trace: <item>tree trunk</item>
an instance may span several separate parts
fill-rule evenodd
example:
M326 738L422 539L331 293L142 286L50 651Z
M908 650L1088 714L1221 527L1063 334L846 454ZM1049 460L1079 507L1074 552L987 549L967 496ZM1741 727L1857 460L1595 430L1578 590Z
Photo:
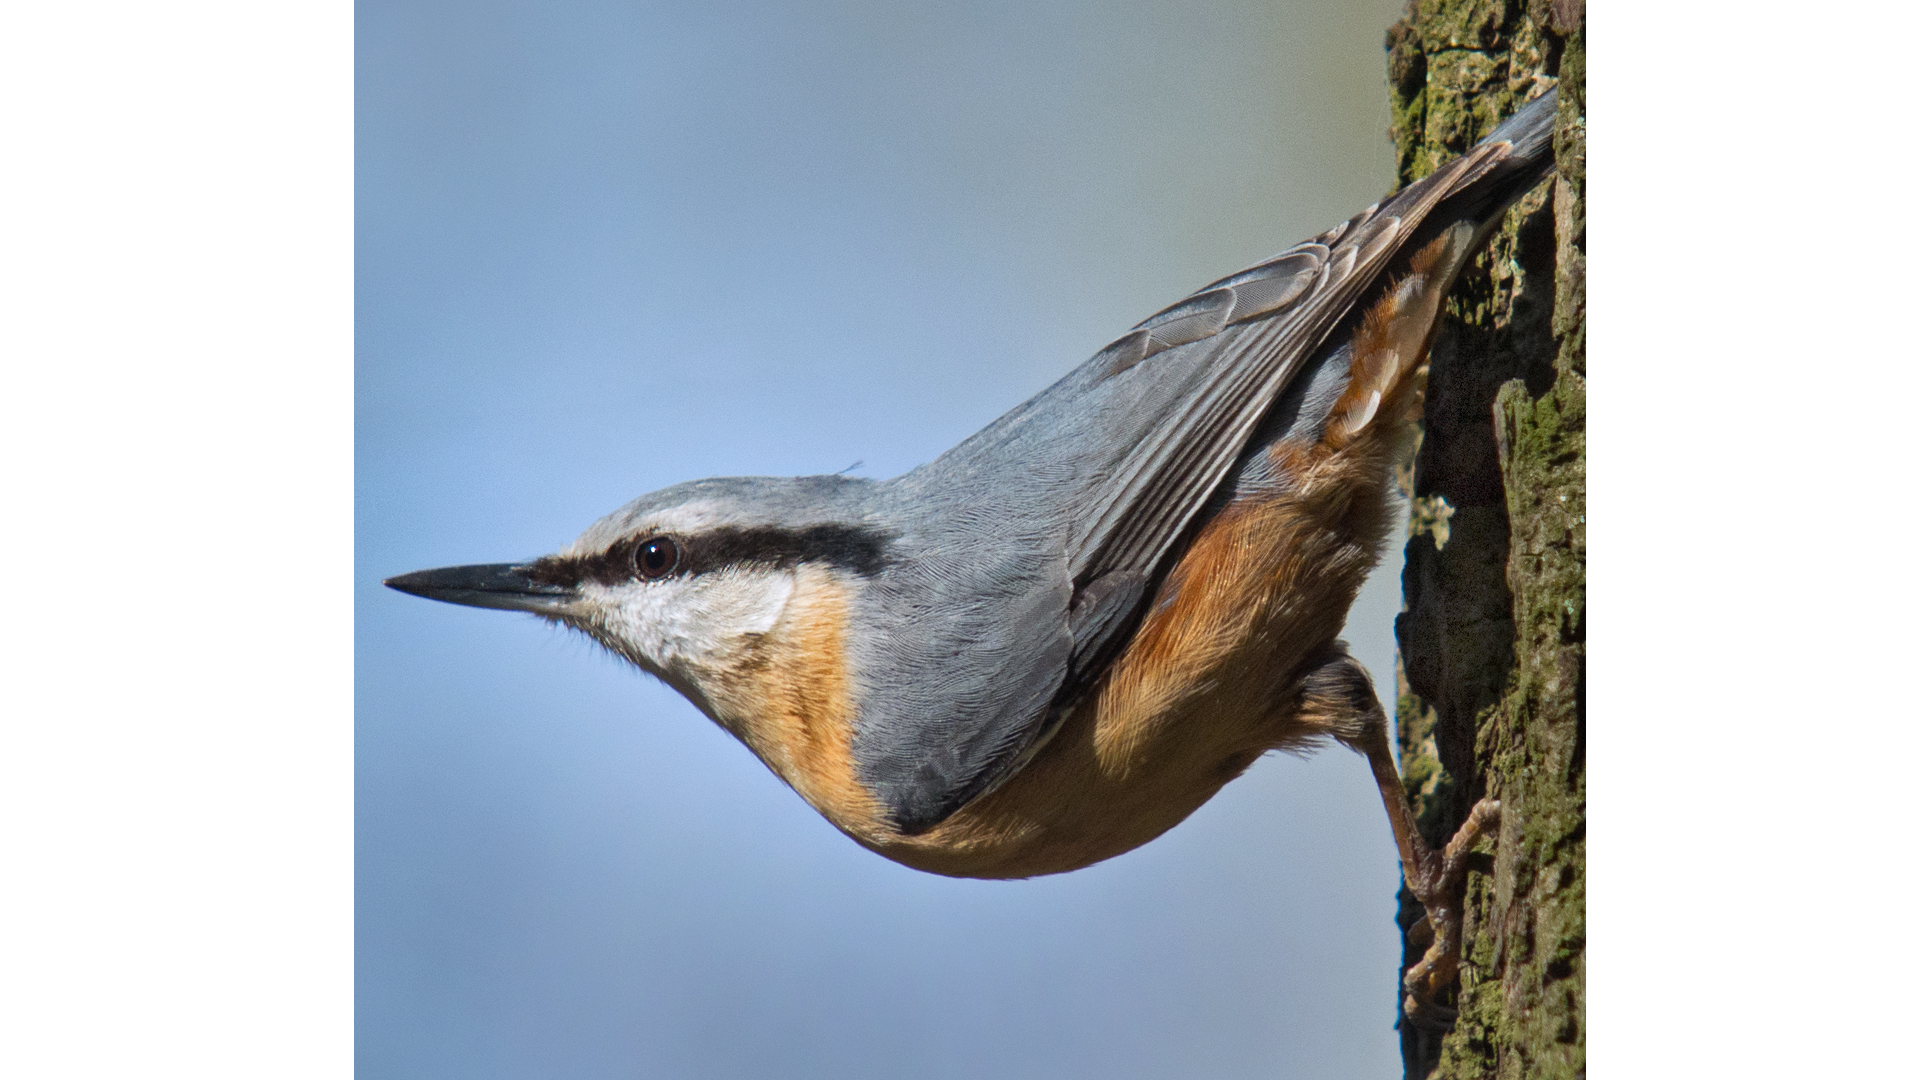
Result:
M1387 39L1399 181L1411 182L1467 148L1542 87L1558 82L1557 177L1517 205L1487 254L1468 269L1449 301L1449 317L1434 348L1422 441L1407 486L1411 497L1397 707L1402 768L1429 843L1443 843L1483 792L1504 803L1498 841L1470 873L1458 1016L1451 1032L1400 1022L1407 1077L1576 1077L1584 1075L1584 811L1585 322L1584 317L1584 0L1415 0ZM1403 887L1400 925L1411 926L1421 909Z

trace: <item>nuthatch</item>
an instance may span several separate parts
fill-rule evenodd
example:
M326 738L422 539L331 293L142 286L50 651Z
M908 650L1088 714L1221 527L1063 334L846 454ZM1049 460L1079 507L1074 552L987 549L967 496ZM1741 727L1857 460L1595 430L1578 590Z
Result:
M577 629L680 691L856 842L911 867L952 876L1011 878L1070 871L1133 849L1179 823L1265 752L1338 741L1366 755L1384 800L1408 885L1426 907L1435 942L1407 982L1422 1002L1452 981L1459 950L1458 892L1466 850L1497 816L1498 804L1484 799L1443 852L1428 851L1415 829L1371 679L1335 636L1390 532L1390 472L1421 402L1427 354L1448 288L1512 203L1549 174L1555 97L1549 91L1459 158L1332 230L1206 288L1138 325L1071 373L931 463L885 482L835 476L702 479L643 496L594 524L564 551L525 563L465 566L406 574L386 583L405 592L459 604L524 611Z

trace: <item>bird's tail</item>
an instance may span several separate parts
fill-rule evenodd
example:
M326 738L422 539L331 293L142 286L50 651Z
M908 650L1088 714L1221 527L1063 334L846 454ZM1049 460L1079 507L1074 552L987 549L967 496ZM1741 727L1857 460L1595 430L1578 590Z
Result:
M1437 224L1470 221L1481 233L1493 227L1512 204L1539 184L1554 168L1553 136L1557 107L1557 90L1550 90L1508 118L1460 160L1468 163L1478 154L1487 155L1481 168L1467 168L1466 175L1452 179L1456 189L1438 204L1427 219Z
M1416 207L1441 192L1387 274L1380 298L1366 308L1354 333L1349 384L1333 408L1324 436L1330 446L1340 450L1369 431L1397 432L1402 421L1418 416L1428 351L1440 318L1442 303L1456 276L1482 247L1509 207L1542 181L1554 168L1552 140L1558 95L1551 91L1525 106L1465 154L1388 200L1378 212L1390 216L1398 206Z

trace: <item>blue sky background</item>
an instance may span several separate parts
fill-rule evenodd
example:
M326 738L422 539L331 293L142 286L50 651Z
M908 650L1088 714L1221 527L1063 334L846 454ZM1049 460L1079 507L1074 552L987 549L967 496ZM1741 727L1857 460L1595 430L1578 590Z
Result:
M1391 178L1381 40L1400 3L645 4L409 2L357 7L357 1033L362 1080L507 1077L1371 1077L1396 1075L1392 841L1363 761L1338 749L1306 761L1272 755L1169 835L1122 858L1063 877L1012 883L944 880L887 863L840 836L739 746L667 689L533 618L432 604L381 589L380 577L424 567L527 557L560 547L596 517L643 491L705 475L905 471L979 428L1169 301L1340 220L1387 191ZM1358 604L1348 634L1379 680L1390 685L1398 552Z

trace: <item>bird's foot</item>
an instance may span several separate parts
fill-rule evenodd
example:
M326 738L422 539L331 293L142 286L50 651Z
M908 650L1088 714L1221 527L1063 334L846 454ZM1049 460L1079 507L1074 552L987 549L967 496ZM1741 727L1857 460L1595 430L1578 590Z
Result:
M1407 995L1403 1004L1404 1015L1411 1021L1422 1026L1451 1027L1457 1011L1439 1002L1440 995L1452 984L1458 974L1463 934L1462 914L1464 883L1468 855L1475 843L1498 823L1501 807L1499 800L1482 797L1442 851L1424 850L1424 844L1416 848L1417 867L1406 877L1409 889L1425 908L1426 915L1407 932L1410 942L1428 941L1424 956L1406 972L1403 982Z

